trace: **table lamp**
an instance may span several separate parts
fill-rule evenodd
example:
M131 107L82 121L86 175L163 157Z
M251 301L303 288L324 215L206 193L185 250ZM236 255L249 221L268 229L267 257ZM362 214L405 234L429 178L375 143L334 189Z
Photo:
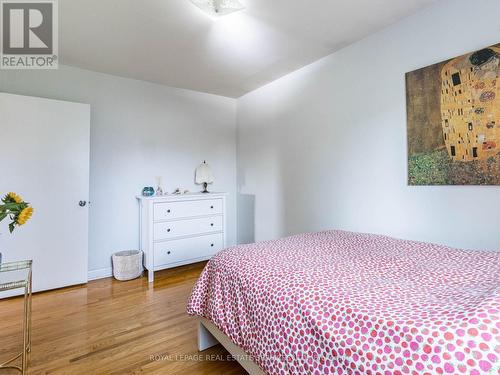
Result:
M203 185L203 189L202 193L210 193L207 189L208 184L210 184L214 182L214 178L213 173L209 165L208 165L205 160L203 163L196 168L195 175L195 180L196 184L201 184Z

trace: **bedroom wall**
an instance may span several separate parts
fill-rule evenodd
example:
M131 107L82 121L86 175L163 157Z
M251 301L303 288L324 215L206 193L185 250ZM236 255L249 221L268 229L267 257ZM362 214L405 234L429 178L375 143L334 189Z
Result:
M137 249L139 241L138 205L135 196L141 192L142 187L155 184L155 176L163 176L163 186L171 193L177 186L198 192L201 187L194 185L194 170L204 158L212 165L216 179L212 187L213 191L228 191L228 242L233 245L236 240L236 154L235 100L218 96L171 88L155 84L112 76L65 66L56 71L0 71L0 91L11 93L87 103L91 105L90 207L89 248L89 274L91 278L109 275L111 271L110 255L114 252L125 249Z
M496 0L444 0L380 32L247 95L238 100L238 233L240 243L270 239L289 234L335 228L386 234L402 238L428 241L466 248L500 249L500 187L447 186L437 187L407 187L405 73L477 49L500 42L500 2Z

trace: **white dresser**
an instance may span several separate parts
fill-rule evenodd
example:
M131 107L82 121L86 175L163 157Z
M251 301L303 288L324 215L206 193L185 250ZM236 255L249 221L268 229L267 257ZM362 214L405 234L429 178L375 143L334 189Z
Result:
M140 204L140 246L145 255L144 264L148 272L148 281L153 283L155 271L201 261L209 259L219 251L225 248L226 238L226 193L211 193L207 194L197 193L195 194L171 195L156 197L138 197Z

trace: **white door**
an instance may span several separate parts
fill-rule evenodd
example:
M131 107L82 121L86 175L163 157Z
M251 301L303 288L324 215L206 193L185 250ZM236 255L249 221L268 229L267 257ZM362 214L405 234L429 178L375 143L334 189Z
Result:
M0 93L0 195L12 191L17 193L34 208L32 219L9 235L6 220L0 224L0 250L3 254L3 262L33 259L33 290L38 291L51 289L87 282L88 254L88 216L90 105ZM84 206L80 206L79 201L86 202Z

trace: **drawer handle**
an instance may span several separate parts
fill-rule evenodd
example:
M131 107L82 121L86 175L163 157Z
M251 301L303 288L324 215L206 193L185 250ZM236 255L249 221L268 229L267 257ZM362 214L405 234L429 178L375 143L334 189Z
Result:
M213 227L214 225L214 223L209 224Z
M168 208L167 213L170 213L172 211L169 209Z
M169 228L168 227L167 232L170 232L172 230Z
M215 207L213 205L209 208L213 209Z
M171 253L171 251L167 251L167 254L170 255Z

